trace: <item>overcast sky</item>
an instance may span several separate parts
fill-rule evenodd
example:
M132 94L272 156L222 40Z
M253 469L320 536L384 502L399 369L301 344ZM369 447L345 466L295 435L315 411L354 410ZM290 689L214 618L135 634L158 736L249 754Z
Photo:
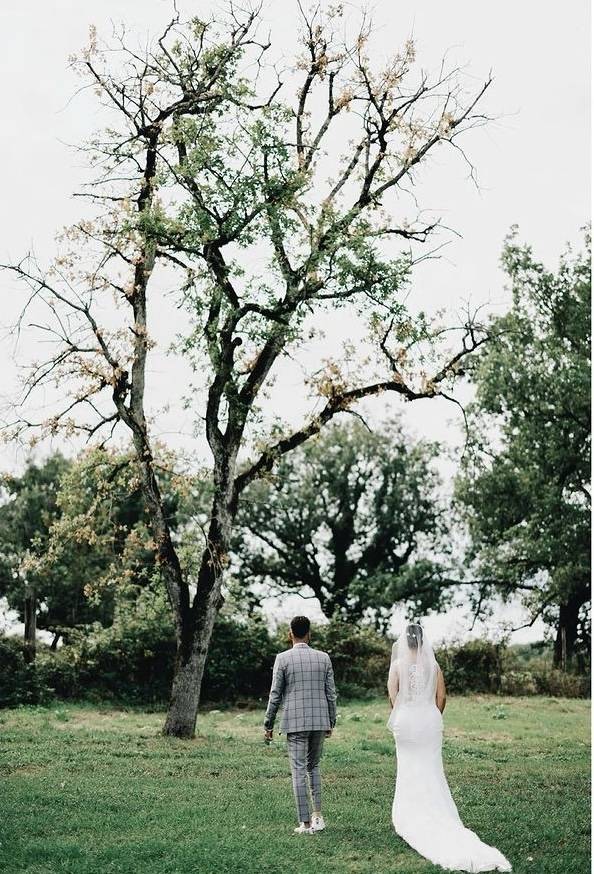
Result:
M519 224L521 237L532 244L537 256L553 267L566 241L579 242L580 228L588 221L590 197L589 48L589 3L583 0L560 3L549 0L503 0L493 5L469 0L424 0L420 2L380 0L372 5L377 55L387 55L412 35L422 64L433 69L447 50L450 60L465 65L478 84L492 69L494 80L485 106L499 121L471 135L468 149L478 173L479 190L468 179L468 169L461 160L439 159L422 178L416 192L424 205L461 236L452 238L441 259L420 265L410 297L414 307L447 308L454 314L466 300L502 308L508 300L498 262L504 237L512 224ZM168 18L172 6L164 0L69 0L3 0L0 9L0 62L4 87L0 165L3 169L0 259L16 259L33 245L42 260L51 255L55 232L78 217L81 203L71 197L87 173L80 156L65 144L82 141L99 123L93 101L84 97L71 100L77 86L66 58L84 45L90 23L109 31L111 18L145 33L156 33ZM459 425L450 406L433 402L408 406L405 415L410 428L418 435L459 443ZM290 0L265 4L264 16L271 29L274 44L290 58L297 24L297 6ZM14 344L5 334L0 354L3 397L15 392ZM172 370L162 347L153 360L158 402L169 396ZM17 315L19 299L13 284L1 280L0 322L6 329ZM466 620L460 611L433 621L435 634L450 633ZM179 441L189 425L175 409L162 430ZM395 398L376 403L369 415L376 421L402 409ZM180 11L206 17L216 6L209 2L179 2ZM11 446L1 448L0 468L14 468L24 456ZM25 336L19 350L21 364L34 354L31 338ZM291 405L292 377L287 375L285 413ZM344 4L352 17L363 4L357 2ZM348 335L349 322L336 324ZM163 342L171 325L165 324Z

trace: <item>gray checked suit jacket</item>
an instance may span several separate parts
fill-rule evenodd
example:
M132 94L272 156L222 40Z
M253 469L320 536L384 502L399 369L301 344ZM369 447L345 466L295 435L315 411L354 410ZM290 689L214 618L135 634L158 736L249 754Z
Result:
M274 666L272 682L264 726L269 730L273 728L279 706L283 702L283 715L280 730L285 733L328 730L335 727L336 719L336 694L332 664L328 654L314 649L305 644L297 644L290 649L277 655Z

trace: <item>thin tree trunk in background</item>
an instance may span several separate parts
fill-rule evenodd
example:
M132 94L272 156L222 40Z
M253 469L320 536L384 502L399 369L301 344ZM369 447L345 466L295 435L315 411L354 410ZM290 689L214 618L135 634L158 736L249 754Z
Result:
M36 600L35 589L31 586L27 585L25 591L25 601L24 622L25 626L24 633L24 658L26 663L34 663L36 655Z
M562 626L561 631L561 670L566 673L567 667L567 639L566 628Z

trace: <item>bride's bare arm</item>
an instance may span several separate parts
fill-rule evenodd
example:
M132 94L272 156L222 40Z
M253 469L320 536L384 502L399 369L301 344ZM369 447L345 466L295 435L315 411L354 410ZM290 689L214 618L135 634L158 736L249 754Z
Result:
M398 670L396 662L392 662L389 673L388 682L388 693L392 707L394 706L398 690Z
M436 695L436 705L442 714L446 705L446 689L445 682L441 668L438 667Z

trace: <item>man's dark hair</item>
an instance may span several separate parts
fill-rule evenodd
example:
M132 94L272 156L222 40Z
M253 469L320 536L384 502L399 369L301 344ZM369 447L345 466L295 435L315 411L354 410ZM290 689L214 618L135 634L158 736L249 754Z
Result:
M309 618L302 616L296 616L291 620L290 627L294 637L301 639L305 638L310 631L310 626L311 624Z

